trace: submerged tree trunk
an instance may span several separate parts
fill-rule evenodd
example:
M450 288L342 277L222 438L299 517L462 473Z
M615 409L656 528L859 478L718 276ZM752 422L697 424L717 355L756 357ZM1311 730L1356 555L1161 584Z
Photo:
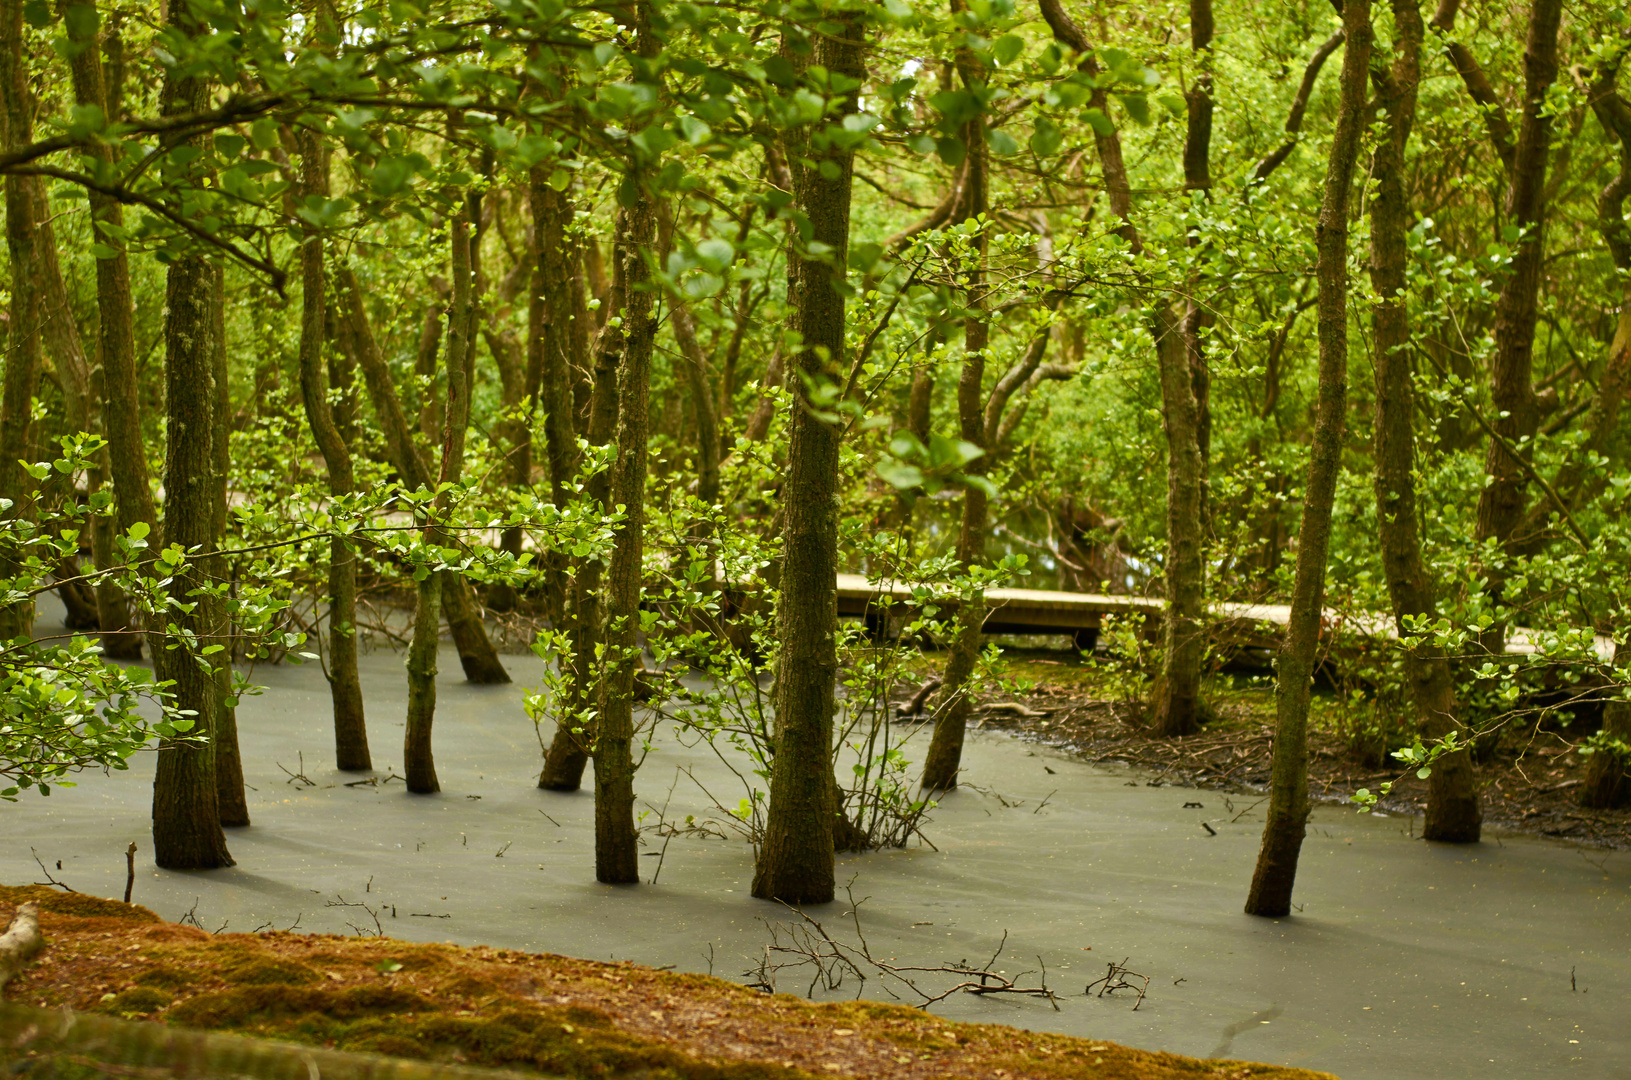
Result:
M1368 0L1345 0L1342 17L1346 40L1336 120L1316 234L1317 251L1319 372L1316 409L1290 615L1279 656L1270 804L1258 860L1244 911L1249 914L1276 918L1288 914L1309 806L1307 774L1307 722L1314 663L1322 621L1324 581L1347 398L1347 229L1352 174L1365 124L1366 85L1373 38Z
M164 481L163 545L208 552L216 547L214 415L215 387L212 307L214 267L196 250L176 258L167 269L165 330L166 454ZM232 865L222 829L216 771L219 694L211 663L177 635L167 635L164 647L155 647L155 675L172 683L173 705L194 719L192 733L208 741L162 740L158 751L152 812L155 862L167 869L204 869ZM218 599L198 592L209 585L205 566L193 557L170 575L168 621L203 646L218 644L223 612ZM204 80L167 73L160 97L164 115L201 111L207 105L208 93ZM183 6L171 7L170 24L194 36L205 32Z
M1481 543L1495 541L1508 556L1521 547L1525 538L1515 534L1526 509L1527 463L1515 460L1508 448L1519 448L1536 434L1538 415L1532 373L1534 336L1538 313L1538 295L1543 268L1546 177L1552 124L1547 98L1558 72L1557 43L1563 0L1532 0L1524 59L1525 81L1522 116L1512 157L1505 206L1507 222L1525 232L1517 244L1496 304L1494 332L1495 351L1490 370L1494 433L1487 444L1485 463L1487 481L1480 494L1474 539ZM1505 650L1503 624L1498 620L1484 636L1485 648L1500 656ZM1499 602L1504 588L1505 572L1492 567L1487 572L1489 594Z
M1376 187L1369 204L1371 215L1370 277L1378 299L1373 310L1372 360L1375 377L1375 498L1382 559L1396 624L1402 637L1407 634L1406 618L1436 618L1435 586L1422 558L1415 480L1414 390L1411 363L1409 318L1405 294L1407 286L1409 209L1404 185L1405 153L1416 112L1420 51L1424 30L1417 0L1393 0L1394 24L1393 60L1389 77L1375 79L1382 127L1370 171ZM1439 758L1431 775L1424 838L1468 843L1479 839L1481 814L1468 751ZM1406 679L1418 726L1428 737L1438 739L1460 728L1450 661L1440 650L1424 645L1406 655Z
M982 631L987 611L983 588L966 591L956 613L956 631L948 652L939 699L934 712L932 737L924 762L921 786L929 791L947 791L956 787L968 717L972 712L971 682L979 657ZM983 232L970 253L964 305L975 314L964 320L965 353L957 389L960 438L982 449L987 450L984 384L989 327L983 312L984 266L987 243ZM988 499L984 488L967 483L963 490L956 556L964 574L972 574L983 561L988 522ZM964 196L960 204L960 218L977 219L988 212L988 161L984 138L985 117L981 114L965 125L963 135L968 151ZM958 57L966 87L985 74L966 55ZM970 463L967 472L983 475L988 461L982 457Z
M782 494L784 555L777 612L778 656L774 703L778 724L765 835L759 850L752 888L753 896L796 904L830 902L834 887L834 825L839 814L831 764L836 667L837 477L841 431L815 413L802 382L794 385L788 460ZM845 296L853 152L804 146L790 160L807 156L815 161L793 163L795 200L810 222L810 239L825 245L830 258L810 258L794 244L789 254L793 329L801 335L803 351L794 360L804 373L816 379L841 380L844 360ZM862 21L856 16L835 14L834 32L817 38L810 61L860 82L863 77ZM852 94L843 111L858 111Z
M356 554L347 540L337 534L330 539L328 577L328 640L326 676L331 690L337 768L345 772L371 769L356 646ZM328 385L322 351L325 334L325 240L315 227L304 225L301 250L302 314L299 348L299 375L302 399L309 426L325 462L330 497L339 500L353 493L355 482L350 449L337 426L328 399ZM329 182L327 152L314 132L300 132L302 186L306 195L328 198Z
M440 790L433 759L431 737L436 697L438 627L440 610L463 579L450 571L428 573L418 582L414 629L409 648L409 702L404 745L404 769L409 792L431 794ZM467 352L472 346L470 312L473 301L469 209L454 216L449 224L453 300L448 319L449 331L444 365L446 385L440 468L435 487L462 479L466 431L469 418L469 392ZM424 531L425 544L444 549L450 544L442 524L452 504L445 491L434 500Z
M210 492L212 519L212 547L218 551L205 562L205 573L219 587L226 588L231 573L226 557L218 553L223 544L229 512L230 438L230 397L225 336L225 266L221 263L210 264L210 354L214 396L211 430L211 445L214 474ZM233 665L234 645L233 625L225 606L217 601L216 618L219 629L216 643L225 647L213 655L215 692L219 704L216 725L216 774L219 810L223 827L244 827L250 824L244 780L235 706Z
M1617 696L1605 704L1601 733L1608 741L1617 741L1619 745L1598 746L1588 759L1580 799L1581 806L1592 809L1614 809L1631 801L1631 703ZM1631 665L1631 645L1620 641L1615 647L1614 664L1622 681Z
M96 540L98 570L112 565L116 557L109 532L124 534L138 522L153 530L156 518L142 434L136 375L132 296L122 230L122 204L106 194L93 191L88 193L96 241L115 252L112 257L95 259L98 318L98 340L92 372L92 396L101 411L107 469L115 497L115 514L110 528L103 522ZM117 117L117 86L107 86L97 33L99 20L63 22L72 40L71 68L76 104L101 108L110 119ZM104 651L110 659L139 660L142 654L142 638L130 616L123 592L110 583L98 587L98 605ZM105 143L96 142L84 148L85 153L111 166L113 152ZM80 10L95 12L94 5L86 4Z

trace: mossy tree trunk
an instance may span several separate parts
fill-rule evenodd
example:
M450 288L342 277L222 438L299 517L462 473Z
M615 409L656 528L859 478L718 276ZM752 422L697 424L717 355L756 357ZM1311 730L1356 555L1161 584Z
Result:
M326 296L324 239L315 226L304 223L300 256L302 279L302 312L299 351L299 376L302 400L309 425L325 463L330 496L338 501L354 493L355 479L350 449L331 411L323 352ZM331 691L337 769L358 772L372 768L357 661L356 632L356 553L345 538L337 534L330 539L328 577L329 602L327 664L325 672ZM303 130L299 136L302 188L305 196L329 197L328 151L315 133Z
M836 668L837 477L841 432L815 412L802 381L789 380L793 393L787 468L780 501L784 545L776 619L778 643L774 700L778 731L772 765L765 835L758 851L752 895L793 904L830 902L834 887L834 829L839 810L831 765ZM789 305L803 351L792 360L801 372L815 380L841 381L844 361L845 295L854 154L831 144L820 130L790 137L793 186L796 205L809 221L809 240L825 245L825 254L815 258L795 242L789 251ZM859 82L863 79L863 24L859 16L833 11L833 32L816 37L809 62ZM852 92L841 108L846 115L859 111Z
M1394 36L1391 65L1386 77L1374 77L1381 130L1370 171L1376 189L1369 201L1371 220L1370 276L1378 299L1372 311L1372 360L1376 390L1374 433L1374 483L1381 554L1393 612L1401 636L1407 635L1406 618L1436 618L1436 589L1422 557L1415 479L1415 405L1407 292L1409 207L1405 187L1405 154L1416 113L1424 30L1418 0L1393 0ZM1462 751L1440 758L1433 766L1423 835L1426 839L1469 842L1479 839L1481 814L1469 753ZM1434 739L1461 730L1450 663L1441 650L1424 645L1406 657L1406 680L1419 729Z
M1336 123L1327 165L1316 235L1318 298L1318 390L1290 614L1278 660L1275 731L1269 808L1258 859L1245 908L1247 914L1278 918L1288 914L1309 807L1307 771L1307 722L1314 664L1322 620L1324 583L1347 397L1347 232L1352 175L1365 125L1366 92L1373 37L1368 0L1347 0L1342 13L1345 41Z

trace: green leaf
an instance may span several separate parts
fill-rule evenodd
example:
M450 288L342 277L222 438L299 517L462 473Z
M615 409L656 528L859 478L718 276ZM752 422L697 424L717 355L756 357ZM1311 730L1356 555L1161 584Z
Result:
M948 166L955 167L961 164L967 156L967 150L962 140L954 137L943 137L935 141L936 149L942 161Z
M50 5L44 0L29 0L24 4L23 11L24 17L30 26L41 29L50 26L53 20Z
M1057 124L1045 117L1038 117L1029 144L1032 151L1039 157L1050 157L1057 153L1063 141L1063 132Z
M1090 125L1097 134L1107 136L1115 132L1115 125L1104 112L1097 108L1087 108L1081 115L1081 119Z
M999 65L1007 67L1024 52L1024 40L1017 35L1009 33L998 39L992 46L992 54Z
M393 960L383 960L374 965L374 970L382 974L394 973L403 969L403 964Z
M720 272L727 268L735 259L736 253L734 246L728 241L721 238L711 238L696 245L695 251L700 264L712 271Z
M924 474L916 467L897 460L885 458L877 463L875 470L880 477L896 488L903 490L923 486Z
M1117 96L1131 118L1138 124L1146 126L1151 122L1151 118L1148 100L1143 94L1126 94Z
M1020 144L1004 130L995 128L987 130L986 135L987 143L993 153L999 156L1008 156L1018 153L1020 149Z

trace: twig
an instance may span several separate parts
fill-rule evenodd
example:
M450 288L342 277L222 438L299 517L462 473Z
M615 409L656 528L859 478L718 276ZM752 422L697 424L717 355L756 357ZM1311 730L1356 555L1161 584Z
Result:
M1150 977L1131 971L1126 965L1129 958L1125 958L1121 963L1110 962L1106 975L1088 984L1083 992L1091 994L1095 986L1101 987L1096 997L1112 996L1117 990L1132 989L1138 994L1132 1011L1137 1011L1145 997ZM1142 980L1142 985L1135 985L1129 978Z
M34 848L30 847L31 853L48 881L35 884L42 885L54 885L63 889L67 892L78 894L77 890L54 878L41 860Z
M135 873L135 855L137 851L137 845L133 840L129 845L126 852L127 864L127 881L124 896L124 902L129 904L132 898Z

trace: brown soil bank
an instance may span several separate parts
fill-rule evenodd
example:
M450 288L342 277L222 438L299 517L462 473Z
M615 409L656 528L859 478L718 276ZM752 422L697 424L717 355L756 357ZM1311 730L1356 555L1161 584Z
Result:
M1333 1080L1328 1074L1235 1061L1201 1060L1060 1035L1032 1033L998 1025L952 1023L904 1006L865 1002L813 1004L785 995L767 996L724 980L634 966L484 948L410 944L383 937L346 938L281 932L217 935L161 920L146 908L38 887L0 887L0 928L9 923L15 904L38 900L48 949L39 962L5 988L6 1000L297 1042L328 1048L579 1077L669 1077L690 1080L796 1080L834 1077L1153 1080L1211 1077L1263 1080Z

